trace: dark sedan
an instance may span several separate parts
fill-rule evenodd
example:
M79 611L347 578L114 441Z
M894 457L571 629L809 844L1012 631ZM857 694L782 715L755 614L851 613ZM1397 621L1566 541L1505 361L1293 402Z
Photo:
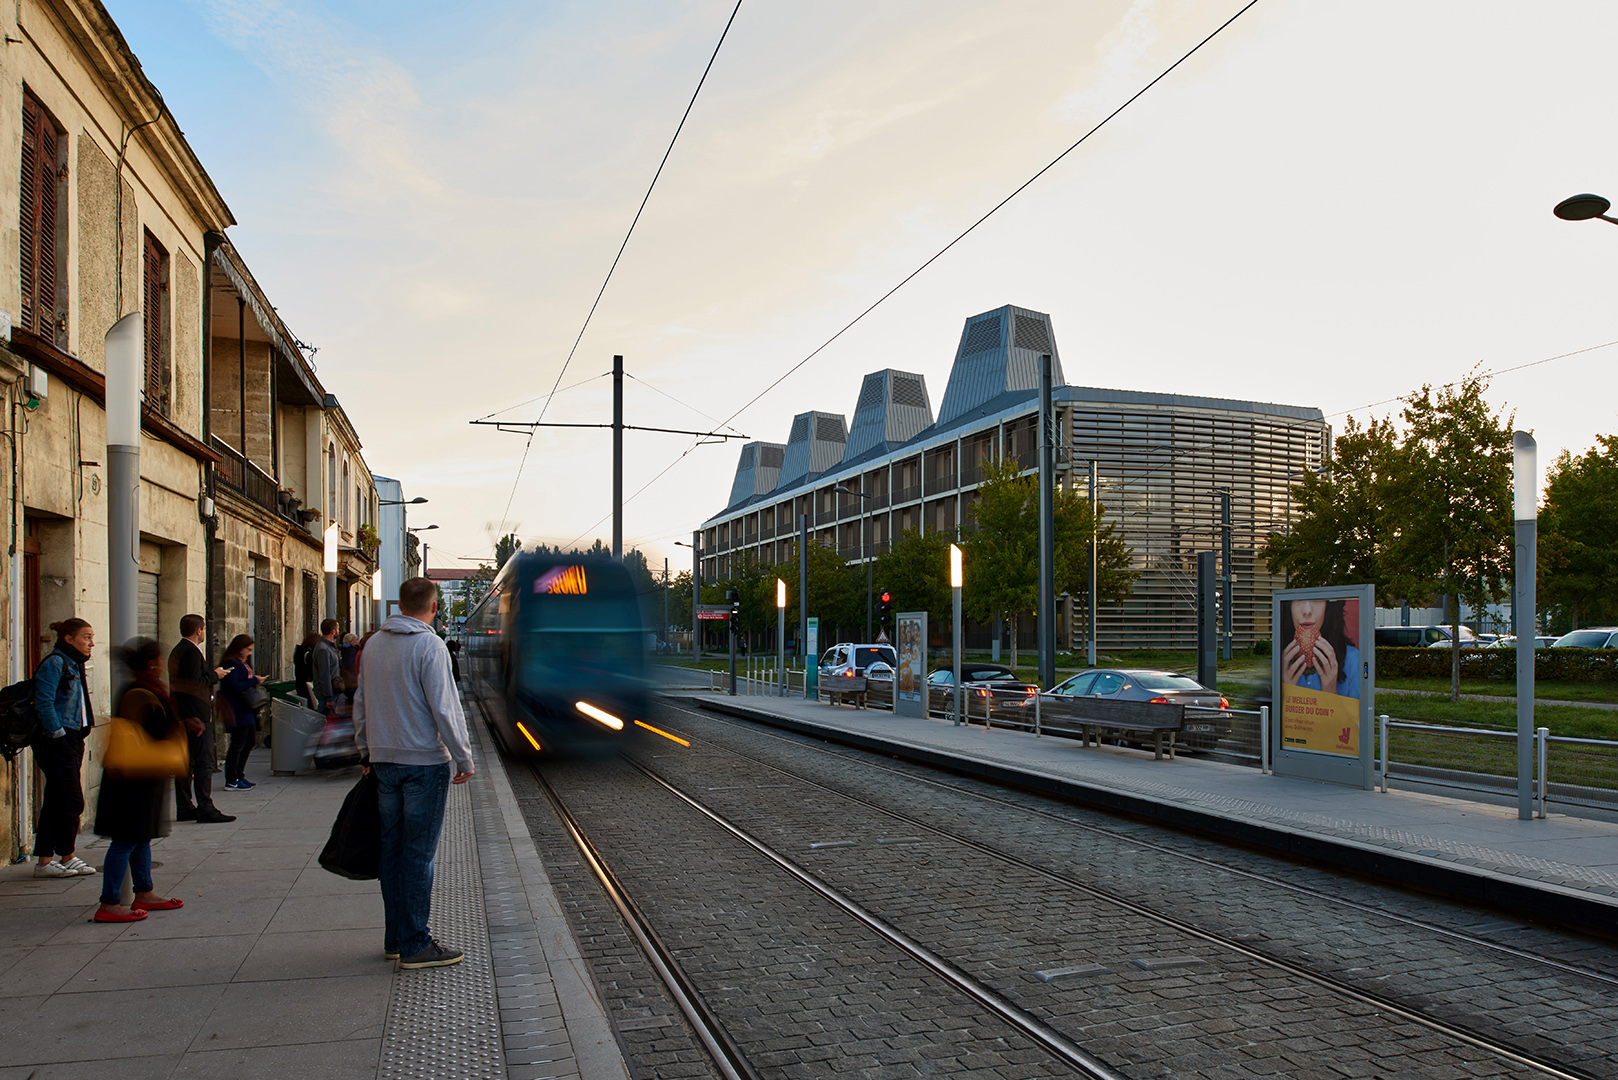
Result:
M981 720L986 717L1020 721L1022 702L1032 699L1038 687L1020 679L1012 669L1001 665L980 663L962 663L962 680L967 696L965 711L967 718ZM953 668L942 668L932 672L927 679L929 708L933 711L954 715Z
M1229 710L1228 699L1187 676L1167 671L1148 669L1092 669L1072 676L1041 696L1042 709L1078 698L1091 698L1180 704L1211 710ZM1199 713L1186 717L1183 741L1193 749L1212 750L1230 728L1230 718ZM1023 705L1023 714L1032 722L1033 699Z

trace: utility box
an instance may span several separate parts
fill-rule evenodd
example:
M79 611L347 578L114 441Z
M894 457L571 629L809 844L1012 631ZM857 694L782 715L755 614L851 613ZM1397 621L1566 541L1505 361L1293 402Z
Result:
M308 767L312 757L312 748L325 726L325 717L319 713L276 697L271 703L271 758L272 772L276 775L292 775Z

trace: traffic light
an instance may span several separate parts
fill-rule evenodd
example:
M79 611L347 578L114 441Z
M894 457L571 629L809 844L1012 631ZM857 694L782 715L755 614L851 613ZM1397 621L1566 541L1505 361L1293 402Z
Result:
M877 607L878 622L882 623L886 621L890 613L892 597L890 592L885 591L879 595Z
M731 609L729 619L730 632L734 635L739 635L741 631L740 608L740 593L738 589L727 589L726 598L731 601Z

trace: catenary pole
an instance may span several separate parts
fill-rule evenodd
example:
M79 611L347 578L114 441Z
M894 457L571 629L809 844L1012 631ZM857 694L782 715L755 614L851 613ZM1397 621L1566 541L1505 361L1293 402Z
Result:
M1097 492L1097 463L1093 460L1089 462L1088 477L1088 494L1092 518L1092 533L1089 550L1088 618L1087 662L1089 667L1095 667L1097 663L1097 646L1096 642L1098 601L1097 595L1098 583L1098 547Z
M807 600L808 596L808 515L800 514L797 519L798 531L799 593L799 628L798 635L799 651L806 657L805 664L806 673L808 662L816 658L807 656L808 630Z
M693 661L700 664L701 654L701 640L702 626L698 618L700 602L701 577L700 572L700 552L699 548L700 530L693 530L691 546L692 554L692 645Z
M1038 470L1039 495L1038 508L1038 629L1039 681L1045 690L1054 685L1055 657L1054 516L1053 486L1054 482L1054 428L1052 410L1052 358L1050 354L1042 354L1039 361Z
M612 479L613 499L612 550L615 561L623 558L623 434L624 430L623 403L623 356L613 355L613 474Z

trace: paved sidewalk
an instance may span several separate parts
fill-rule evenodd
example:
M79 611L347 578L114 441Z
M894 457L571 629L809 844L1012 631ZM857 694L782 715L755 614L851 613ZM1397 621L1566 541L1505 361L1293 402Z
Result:
M255 752L248 773L258 786L250 792L216 791L216 803L239 820L223 825L175 824L171 835L153 843L155 889L187 904L132 924L92 924L102 878L33 879L33 860L0 869L0 1080L223 1078L480 1078L516 1080L579 1076L615 1080L628 1074L496 758L478 746L478 775L471 784L453 787L438 860L432 920L436 937L467 952L466 962L451 968L402 973L382 956L382 907L377 883L348 881L320 869L317 858L344 797L358 778L358 769L269 777L269 753ZM78 854L98 868L107 842L85 833Z
M1157 762L1150 753L1115 747L1083 747L1076 741L981 725L956 727L949 720L900 718L883 709L859 710L791 699L664 691L670 698L701 708L762 721L1005 782L1354 869L1612 933L1618 932L1618 824L1551 813L1547 819L1519 821L1515 808L1395 788L1387 794L1264 774L1257 769L1185 755Z

